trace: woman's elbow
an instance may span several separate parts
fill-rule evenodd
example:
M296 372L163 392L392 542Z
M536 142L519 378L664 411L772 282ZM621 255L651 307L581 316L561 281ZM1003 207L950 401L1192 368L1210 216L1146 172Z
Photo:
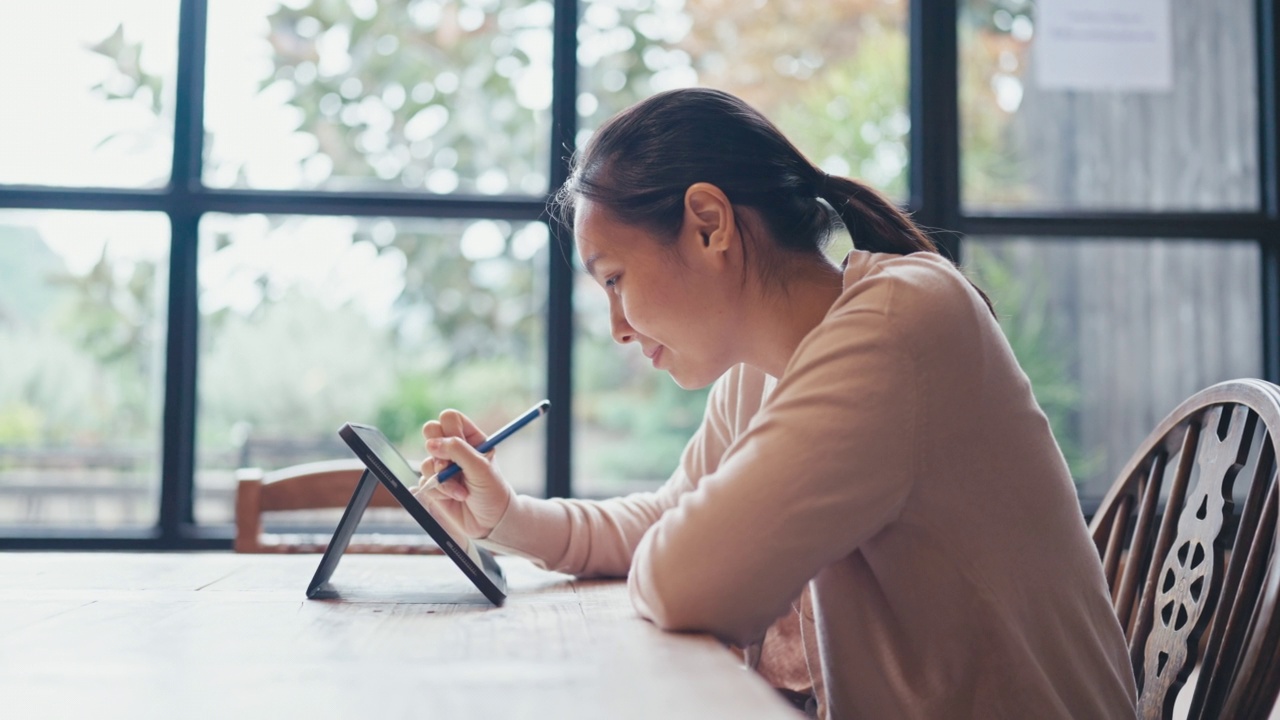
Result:
M758 623L740 615L740 610L717 596L716 588L698 582L683 582L677 577L637 572L634 567L628 581L632 602L638 613L664 631L677 632L708 632L724 642L744 646L760 638L769 623L757 628Z

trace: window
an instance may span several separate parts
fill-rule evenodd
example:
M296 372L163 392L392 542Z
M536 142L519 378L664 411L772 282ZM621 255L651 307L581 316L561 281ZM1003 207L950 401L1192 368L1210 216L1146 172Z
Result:
M346 454L333 433L347 419L378 423L412 460L422 457L417 427L440 408L455 404L494 427L545 395L554 402L550 417L503 448L508 475L526 492L604 496L653 487L668 476L702 413L704 394L685 392L610 340L603 295L575 267L570 241L545 221L545 200L564 177L567 155L612 114L655 91L697 83L730 90L758 106L827 171L862 177L906 206L994 297L1003 324L1066 451L1086 512L1140 438L1178 400L1215 380L1247 374L1280 379L1280 179L1277 175L1276 19L1247 0L1171 8L1170 81L1160 87L1091 89L1046 80L1040 70L1049 0L842 0L822 3L637 0L289 0L74 3L59 0L0 9L0 89L16 111L0 116L0 547L228 548L234 471Z
M72 0L53 0L24 7L9 6L0 13L0 61L5 69L0 75L0 90L6 99L6 112L0 114L0 184L128 188L157 188L167 184L172 164L178 43L177 3L119 2L83 4Z
M1259 129L1254 4L1248 0L1228 0L1210 5L1174 5L1167 28L1172 69L1167 86L1093 87L1082 78L1054 76L1053 58L1045 55L1045 37L1034 4L1015 0L966 0L960 12L960 61L962 188L965 209L982 211L1052 210L1199 211L1256 211L1259 207ZM1051 2L1041 8L1043 14L1068 4ZM1057 36L1066 29L1050 29Z
M348 420L376 424L409 458L422 459L420 425L446 407L463 408L481 427L498 428L542 396L546 373L545 315L548 236L546 224L484 220L388 219L305 215L275 216L210 213L203 218L200 230L200 345L196 483L198 523L230 523L235 469L242 467L278 468L321 458L349 456L335 430ZM539 423L503 443L502 462L520 491L540 494L545 483L542 458L545 424Z
M209 186L263 189L401 190L440 194L525 195L540 197L548 190L553 9L545 0L375 2L255 2L213 3L209 5L205 125L208 135L203 181Z
M962 247L969 272L992 298L1003 328L1052 425L1082 497L1100 499L1134 451L1164 416L1196 391L1222 380L1261 376L1260 260L1256 241L1074 237L1038 237L1032 238L969 236Z
M136 528L154 525L158 504L170 227L162 213L43 210L0 210L0 343L5 358L0 376L0 519L32 527Z
M967 0L959 5L959 218L951 226L966 233L962 254L970 270L994 297L1004 327L1065 452L1087 510L1099 500L1131 454L1159 420L1195 391L1226 379L1275 375L1275 349L1263 348L1263 338L1278 335L1267 315L1278 291L1261 269L1274 262L1275 216L1258 212L1276 201L1265 197L1259 129L1271 122L1270 154L1274 154L1275 119L1260 116L1258 49L1254 2L1234 0L1205 7L1174 3L1169 18L1152 18L1154 37L1167 32L1168 77L1149 82L1065 74L1046 43L1090 28L1063 25L1067 3Z

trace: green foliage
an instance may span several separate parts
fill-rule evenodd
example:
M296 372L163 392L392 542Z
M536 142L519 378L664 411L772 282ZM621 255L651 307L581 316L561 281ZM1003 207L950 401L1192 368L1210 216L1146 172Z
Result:
M303 119L299 130L317 139L317 156L331 160L334 177L396 179L406 187L450 191L430 181L435 170L456 177L458 190L475 192L480 174L499 169L494 181L505 187L508 182L528 192L544 191L550 79L544 69L550 57L550 3L500 0L482 5L425 1L368 4L369 13L357 13L354 3L318 0L281 6L270 17L275 72L262 86L285 82ZM326 64L319 47L323 39L329 54L344 43L350 64ZM343 181L322 181L323 186L336 187Z
M156 295L163 272L154 262L116 260L109 255L114 241L108 238L97 261L83 274L72 273L46 245L34 228L11 226L0 229L0 252L13 253L0 272L12 282L0 285L0 347L5 348L4 372L0 374L0 443L30 445L137 441L148 437L157 424L159 410L158 371L162 305Z
M607 486L610 481L631 480L663 480L674 470L683 449L702 420L709 388L693 391L682 390L665 373L625 360L639 354L635 348L620 349L609 346L610 340L582 332L576 346L575 381L576 385L575 416L583 429L579 432L588 446L578 449L585 466L580 472Z
M850 175L862 178L892 197L906 197L907 136L910 122L906 113L907 61L907 37L896 29L884 29L864 36L853 54L828 67L813 80L803 85L798 102L782 106L775 119L781 129L818 164L848 163Z
M405 288L397 300L397 338L403 346L432 345L450 364L498 356L533 358L543 343L541 335L544 300L537 294L541 287L536 273L545 266L546 248L530 261L515 258L511 240L513 233L523 229L504 221L482 221L493 235L501 237L502 249L487 258L467 259L459 239L469 226L451 222L438 230L422 229L398 233L387 246L378 248L380 253L395 252L405 256ZM429 329L424 337L415 339L404 323L423 319L421 313L428 313Z
M95 85L92 90L112 100L133 99L141 95L147 102L152 112L158 116L161 112L162 77L145 72L140 61L143 47L139 41L131 43L126 40L123 24L118 24L112 34L88 49L93 52L106 58L114 65L115 74L109 79Z
M33 445L40 441L46 434L42 432L43 418L39 409L29 404L22 402L9 402L0 408L0 445Z
M330 167L320 186L350 189L350 178L397 180L405 187L443 192L544 192L548 94L538 92L549 57L549 3L503 0L482 4L437 3L378 3L360 7L344 2L317 0L280 6L270 17L274 69L262 88L283 84L300 120L298 131L316 138L316 150L308 161ZM403 258L404 287L394 306L381 354L369 368L386 383L381 389L366 387L375 402L371 417L391 437L415 441L421 424L447 407L457 407L485 426L504 421L534 400L529 389L543 384L544 286L539 272L546 262L545 248L532 258L514 248L514 238L528 228L503 221L414 223L397 221L392 232L375 232L377 223L360 223L352 242L370 244L379 254ZM480 257L464 253L468 232L500 238L501 247ZM345 54L350 62L325 62Z
M210 237L210 265L226 252L239 281L257 289L260 300L249 316L230 308L204 316L203 329L201 442L233 443L234 429L248 423L256 434L327 437L344 421L376 422L392 438L416 441L420 425L451 405L488 424L504 422L535 399L545 374L541 355L544 299L536 289L537 269L547 250L530 227L498 222L360 220L351 231L351 246L343 251L358 256L381 255L404 273L389 312L359 310L353 303L335 307L326 283L282 280L283 269L270 264L240 266L245 244L283 242L303 229L289 226L296 218L275 218L266 239ZM264 357L279 358L271 368L253 369ZM477 256L475 233L480 232L488 249ZM334 278L350 278L353 271L334 267ZM471 241L472 257L465 255Z
M34 445L100 441L106 438L133 440L145 429L146 423L139 424L139 416L149 409L130 404L129 399L137 397L141 379L121 368L119 363L105 366L51 324L25 329L0 329L0 347L5 348L4 372L0 372L0 444Z
M330 437L344 421L371 419L390 384L385 362L390 346L385 332L371 326L366 318L349 306L331 307L297 292L276 302L262 305L253 316L230 315L218 336L208 338L201 378L201 439L223 445L237 423L250 423L254 432L271 436Z
M7 325L31 327L41 322L55 301L56 293L47 283L50 277L64 273L65 268L60 258L46 246L34 228L18 225L0 225L0 328Z
M665 479L674 469L684 447L697 428L703 416L709 388L695 391L682 390L667 375L651 372L651 382L643 383L647 392L604 393L602 397L593 398L599 425L625 439L613 452L601 456L599 469L603 475L629 479Z
M1021 17L1031 20L1034 16L1035 7L1032 0L967 0L961 4L960 13L964 22L980 30L1002 34L1008 32L1014 19Z
M105 243L98 259L86 274L80 275L64 272L48 279L51 286L65 288L64 302L55 314L56 322L80 346L106 366L118 363L133 364L138 370L145 371L148 357L137 350L151 345L149 336L157 324L163 309L157 306L155 291L162 272L153 262L128 263L114 260L109 256L110 243Z
M688 26L691 19L684 4L658 0L632 0L622 3L611 0L588 0L583 5L578 33L579 45L579 77L583 95L592 98L587 107L579 106L581 126L586 129L598 128L611 116L653 94L671 87L663 81L662 74L689 77L691 58L682 50L672 48L670 37L682 34L676 29Z
M438 416L444 409L453 408L462 411L485 429L493 430L527 408L536 398L531 398L528 391L531 379L528 365L507 357L498 357L447 368L434 373L419 371L402 371L397 377L393 388L384 398L375 412L376 423L388 437L406 444L417 443L422 423Z
M1010 113L1001 108L996 97L995 82L999 79L1016 84L1021 84L1021 73L1001 69L1012 60L1016 66L1026 62L1027 44L1012 39L1010 30L1015 19L1030 23L1034 9L1030 0L976 0L963 5L958 26L960 60L959 83L962 156L961 177L965 203L971 205L1024 204L1032 197L1027 175L1030 168L1018 151L1020 145L1012 135L1016 128Z
M402 373L396 378L392 392L380 405L374 413L373 421L392 442L406 444L417 440L419 429L427 420L435 418L446 405L442 401L442 388L438 378L426 373Z

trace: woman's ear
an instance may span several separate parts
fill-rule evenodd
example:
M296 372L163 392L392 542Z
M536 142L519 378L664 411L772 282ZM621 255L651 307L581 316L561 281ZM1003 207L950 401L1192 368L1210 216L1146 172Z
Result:
M697 244L704 249L719 253L729 250L735 241L737 232L733 206L721 189L710 183L700 182L692 185L686 190L684 201L685 208L684 231L697 240Z

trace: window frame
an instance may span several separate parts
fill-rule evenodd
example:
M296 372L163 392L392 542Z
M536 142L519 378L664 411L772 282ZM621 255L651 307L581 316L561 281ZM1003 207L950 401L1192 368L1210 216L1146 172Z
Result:
M910 94L911 136L909 209L924 227L946 229L935 238L944 254L958 259L964 236L1015 236L1022 240L1057 240L1065 237L1152 240L1175 238L1228 242L1251 241L1259 246L1261 294L1262 378L1280 384L1280 119L1276 105L1280 92L1280 15L1273 0L1255 0L1255 58L1257 71L1259 206L1255 212L1027 211L997 209L967 212L962 203L959 93L958 20L961 0L915 0L910 7ZM1102 497L1081 496L1081 505L1086 516L1092 516Z
M74 531L64 528L0 527L0 550L171 550L230 549L231 528L199 525L193 520L198 346L198 223L206 212L548 221L546 202L567 177L569 153L578 131L577 0L554 0L549 193L545 196L424 195L407 192L276 191L208 188L202 182L204 139L204 83L208 0L180 0L173 162L170 182L163 189L145 190L0 185L0 208L163 212L170 219L171 229L159 513L153 528ZM961 203L958 77L958 0L911 0L909 8L909 113L911 119L908 210L927 228L945 228L934 236L943 252L955 259L966 234L1016 236L1027 238L1096 237L1148 239L1171 237L1257 242L1261 258L1263 377L1280 383L1280 120L1276 103L1280 93L1280 16L1273 0L1255 0L1260 189L1257 212L966 212ZM547 415L546 496L565 497L572 495L573 268L570 263L572 239L550 222L553 251L549 261L546 395L560 411ZM1081 498L1087 515L1099 498Z

